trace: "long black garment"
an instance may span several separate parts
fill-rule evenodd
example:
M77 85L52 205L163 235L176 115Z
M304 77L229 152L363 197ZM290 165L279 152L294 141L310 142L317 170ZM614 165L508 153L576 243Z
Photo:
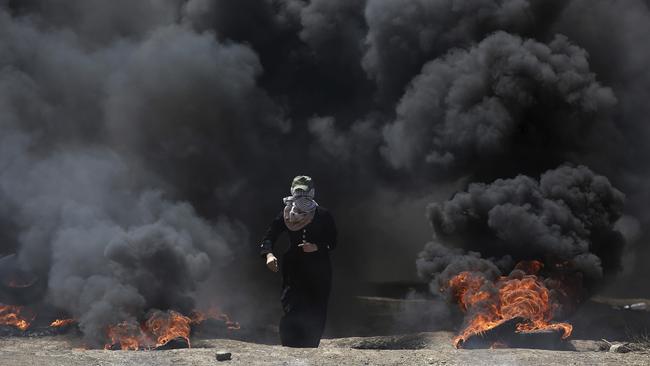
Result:
M280 334L282 345L292 347L318 347L325 326L328 302L331 285L331 268L329 252L337 246L337 233L333 218L327 210L319 206L311 222L299 231L290 231L285 224L282 212L275 218L269 227L262 241L260 254L264 257L272 252L274 243L283 232L288 232L290 247L283 256L281 269L283 279L281 299L284 314L280 322ZM304 241L318 245L318 250L311 253L305 253L299 245Z

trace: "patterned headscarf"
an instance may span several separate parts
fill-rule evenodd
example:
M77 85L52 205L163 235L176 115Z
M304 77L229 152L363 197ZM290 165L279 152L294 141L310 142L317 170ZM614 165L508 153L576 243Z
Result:
M285 205L284 212L284 220L288 229L292 231L297 231L302 229L312 221L318 204L314 199L315 193L315 189L311 188L308 192L301 189L296 189L292 187L291 192L292 195L282 199Z

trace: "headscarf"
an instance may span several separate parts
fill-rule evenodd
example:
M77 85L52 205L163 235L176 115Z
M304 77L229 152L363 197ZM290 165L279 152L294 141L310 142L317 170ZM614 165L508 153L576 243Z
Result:
M282 199L285 205L284 212L284 220L288 229L292 231L297 231L302 229L312 221L318 204L314 199L315 192L314 187L307 191L291 188L291 195Z

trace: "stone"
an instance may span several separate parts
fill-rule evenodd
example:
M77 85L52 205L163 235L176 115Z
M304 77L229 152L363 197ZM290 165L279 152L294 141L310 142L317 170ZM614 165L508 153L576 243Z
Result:
M216 357L217 361L225 361L230 360L232 355L231 352L223 351L219 351L216 353Z

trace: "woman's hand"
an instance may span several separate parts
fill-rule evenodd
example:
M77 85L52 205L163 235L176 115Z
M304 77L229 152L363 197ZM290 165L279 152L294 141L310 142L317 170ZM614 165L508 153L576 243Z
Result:
M307 253L309 253L314 252L318 250L318 246L315 244L307 242L302 242L304 243L297 245L300 247L302 247L303 251Z
M266 264L269 269L273 272L278 272L279 270L278 265L278 261L276 257L271 253L268 253L266 259Z

